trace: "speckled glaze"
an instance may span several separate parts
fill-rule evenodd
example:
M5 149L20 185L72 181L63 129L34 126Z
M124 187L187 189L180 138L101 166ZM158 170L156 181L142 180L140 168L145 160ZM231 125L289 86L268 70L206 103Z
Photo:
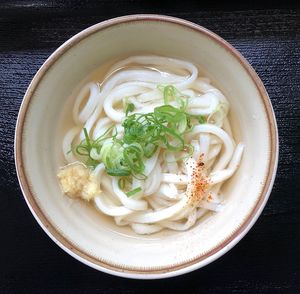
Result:
M26 201L35 218L48 235L63 249L78 260L98 270L123 277L143 279L151 279L175 276L200 268L220 257L230 249L245 235L255 222L263 209L271 191L276 172L278 157L278 139L276 122L270 101L263 85L256 73L243 57L230 45L218 36L204 28L184 20L165 16L153 15L133 15L113 19L93 26L81 32L66 42L51 55L38 72L32 81L25 95L18 117L15 140L15 159L20 184ZM246 146L244 155L238 171L223 188L226 198L225 209L220 213L208 215L189 231L183 232L164 231L150 236L137 236L127 228L119 228L89 205L83 202L72 200L62 195L56 176L59 166L63 165L60 144L63 134L61 119L67 98L84 78L106 61L139 53L149 53L185 59L197 64L215 83L227 97L231 105L230 117L236 141L243 141Z

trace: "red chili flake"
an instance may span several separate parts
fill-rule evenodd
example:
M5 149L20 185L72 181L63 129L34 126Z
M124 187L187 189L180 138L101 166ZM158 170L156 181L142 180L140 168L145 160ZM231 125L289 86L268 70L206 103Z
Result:
M191 189L189 197L191 204L196 204L200 202L203 198L209 186L209 181L205 174L204 170L203 155L204 154L200 155L195 167L194 166L192 175L191 184Z

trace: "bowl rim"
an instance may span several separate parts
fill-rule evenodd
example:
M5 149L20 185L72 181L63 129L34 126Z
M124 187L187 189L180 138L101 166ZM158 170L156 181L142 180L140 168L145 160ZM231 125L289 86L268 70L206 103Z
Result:
M114 275L128 278L141 279L154 279L171 277L187 273L200 268L210 263L220 257L232 248L242 239L255 223L262 211L270 195L277 171L279 147L277 125L272 105L267 92L262 82L253 68L241 54L233 46L216 34L205 28L189 21L174 17L164 15L152 14L134 14L110 19L96 24L85 29L69 39L64 43L49 56L35 75L30 84L24 96L19 112L16 124L14 146L15 162L18 180L25 200L31 212L39 224L46 233L56 244L73 257L85 264L100 271ZM170 23L190 29L204 35L224 48L242 65L256 86L264 106L268 121L270 148L270 154L268 172L264 181L263 188L254 207L237 230L236 230L220 244L206 253L193 259L183 263L158 269L146 269L140 268L122 267L102 261L84 252L75 246L58 232L45 215L36 202L24 169L22 155L22 133L27 110L29 106L31 99L40 81L52 65L67 51L75 45L91 35L99 31L115 25L140 21Z

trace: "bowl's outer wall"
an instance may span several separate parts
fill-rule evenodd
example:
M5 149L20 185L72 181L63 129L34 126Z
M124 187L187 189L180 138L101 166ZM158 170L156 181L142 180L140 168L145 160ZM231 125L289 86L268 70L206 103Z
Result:
M157 278L173 276L201 267L222 255L237 243L251 227L261 212L269 196L276 172L278 152L278 143L276 122L268 96L261 82L249 64L228 44L219 37L203 28L182 20L161 16L130 16L116 19L96 25L80 33L61 46L45 63L33 80L26 93L18 118L15 143L16 163L20 184L29 207L41 226L54 241L71 255L94 268L110 273L131 278ZM57 168L63 164L60 145L63 134L62 115L67 114L63 106L72 92L89 73L108 60L139 53L149 53L181 58L199 65L224 93L231 103L231 119L236 141L242 140L246 145L245 153L239 170L226 186L224 190L228 201L224 211L199 223L195 228L183 233L175 233L163 232L154 236L139 238L134 237L129 229L119 229L88 205L80 202L73 202L61 194L56 177Z

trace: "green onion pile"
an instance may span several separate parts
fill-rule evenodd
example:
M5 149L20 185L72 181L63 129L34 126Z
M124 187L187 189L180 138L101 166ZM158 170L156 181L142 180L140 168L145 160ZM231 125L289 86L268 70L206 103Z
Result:
M119 184L120 188L124 188L128 177L132 176L138 179L146 179L144 160L152 157L159 148L169 152L189 151L191 155L193 151L192 145L184 143L184 135L192 130L194 123L206 123L205 117L201 116L191 115L186 112L188 101L188 97L183 95L172 85L158 87L163 93L164 101L164 105L154 108L153 112L145 114L129 114L135 110L133 103L127 103L126 108L126 117L122 125L124 129L122 138L117 138L117 131L113 132L114 127L107 129L105 133L98 138L94 140L90 138L86 129L84 128L85 139L80 142L75 148L75 153L85 158L87 167L95 168L100 162L104 163L107 174L120 177ZM178 108L169 104L175 100L179 106ZM133 190L129 192L134 194L138 192Z

